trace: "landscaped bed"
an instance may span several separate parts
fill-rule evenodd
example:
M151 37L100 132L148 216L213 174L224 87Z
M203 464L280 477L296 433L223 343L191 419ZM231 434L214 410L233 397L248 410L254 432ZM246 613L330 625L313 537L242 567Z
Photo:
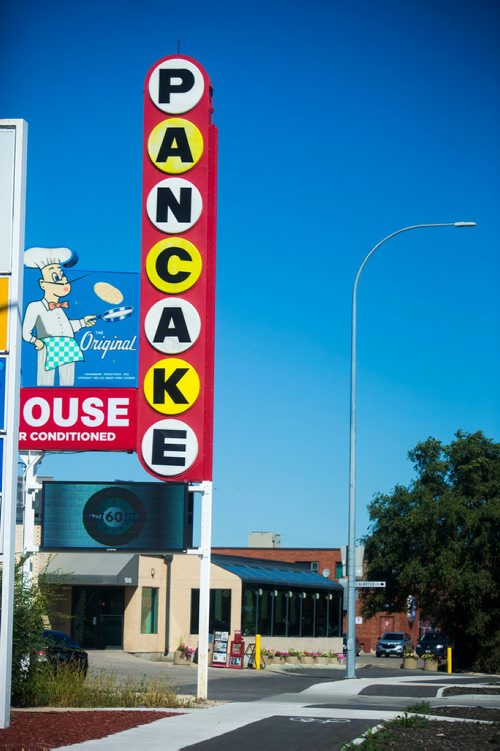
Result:
M500 748L500 709L491 709L484 707L431 707L425 703L409 709L410 713L386 724L384 728L374 733L368 733L365 743L355 747L349 745L345 748L357 748L368 751L385 751L385 749L399 749L408 748L432 751L486 751ZM429 715L458 718L473 722L461 721L454 722L430 719L421 716L422 712ZM478 722L484 719L488 722Z
M0 729L0 751L44 751L89 740L100 738L167 717L174 717L180 714L163 711L135 710L98 711L94 710L84 711L40 711L12 710L10 728Z

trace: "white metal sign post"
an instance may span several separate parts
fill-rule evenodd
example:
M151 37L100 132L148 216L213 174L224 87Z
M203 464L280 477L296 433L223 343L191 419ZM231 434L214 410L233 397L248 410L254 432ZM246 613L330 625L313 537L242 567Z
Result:
M3 467L2 476L2 517L3 551L1 616L0 627L0 728L7 728L10 722L13 616L16 504L20 378L21 317L23 273L22 254L24 250L25 194L26 176L27 124L22 120L0 120L0 229L0 277L7 280L8 291L4 316L6 323L6 346L2 353L5 358L5 428L2 432Z
M188 550L188 554L200 555L200 590L198 636L199 638L198 653L197 696L198 700L206 700L208 691L208 650L209 628L210 584L211 549L212 501L212 482L204 482L197 485L190 485L191 492L198 492L202 494L201 509L201 531L200 548Z

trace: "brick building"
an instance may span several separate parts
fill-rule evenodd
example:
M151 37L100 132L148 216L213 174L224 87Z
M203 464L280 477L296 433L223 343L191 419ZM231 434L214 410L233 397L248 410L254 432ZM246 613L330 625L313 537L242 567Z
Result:
M300 563L305 563L310 565L311 570L327 578L342 584L346 583L343 574L342 552L340 548L296 548L274 547L213 547L212 552L217 555L226 555L273 561ZM363 652L369 652L374 649L378 639L383 633L393 631L400 631L409 633L414 645L420 635L420 623L417 616L413 622L409 621L406 613L393 613L386 611L381 611L371 618L366 620L361 614L360 603L356 602L356 635L361 643ZM344 617L344 633L347 627L346 617Z

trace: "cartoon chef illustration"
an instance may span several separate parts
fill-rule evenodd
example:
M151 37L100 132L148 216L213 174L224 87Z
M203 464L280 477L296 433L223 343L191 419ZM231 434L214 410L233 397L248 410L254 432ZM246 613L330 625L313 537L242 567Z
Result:
M37 386L54 386L55 372L59 371L59 386L73 386L75 374L75 362L84 360L83 354L74 334L81 329L94 326L97 316L89 315L79 319L71 319L66 311L69 307L69 301L60 299L67 297L71 290L71 284L62 265L70 260L73 254L69 248L46 248L34 247L27 250L24 255L24 265L30 268L38 268L41 273L39 284L43 293L42 299L30 302L26 308L22 331L23 339L34 346L37 352Z

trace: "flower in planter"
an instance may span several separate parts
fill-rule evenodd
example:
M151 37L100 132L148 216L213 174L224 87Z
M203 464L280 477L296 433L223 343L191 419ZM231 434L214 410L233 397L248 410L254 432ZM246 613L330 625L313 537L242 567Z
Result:
M272 649L268 648L264 648L262 649L261 650L261 654L265 657L274 657L279 655L279 653Z
M294 657L299 657L304 655L304 652L300 650L298 650L294 648L289 648L288 653L289 656Z
M438 659L435 654L430 653L426 653L422 655L421 654L421 659L425 661L438 661Z
M176 651L180 651L185 659L187 660L191 660L196 650L188 645L184 643L180 643Z
M275 656L281 658L285 658L289 656L289 652L287 651L276 651L275 654Z
M418 659L418 655L415 650L410 649L406 649L404 653L404 658L407 658Z

